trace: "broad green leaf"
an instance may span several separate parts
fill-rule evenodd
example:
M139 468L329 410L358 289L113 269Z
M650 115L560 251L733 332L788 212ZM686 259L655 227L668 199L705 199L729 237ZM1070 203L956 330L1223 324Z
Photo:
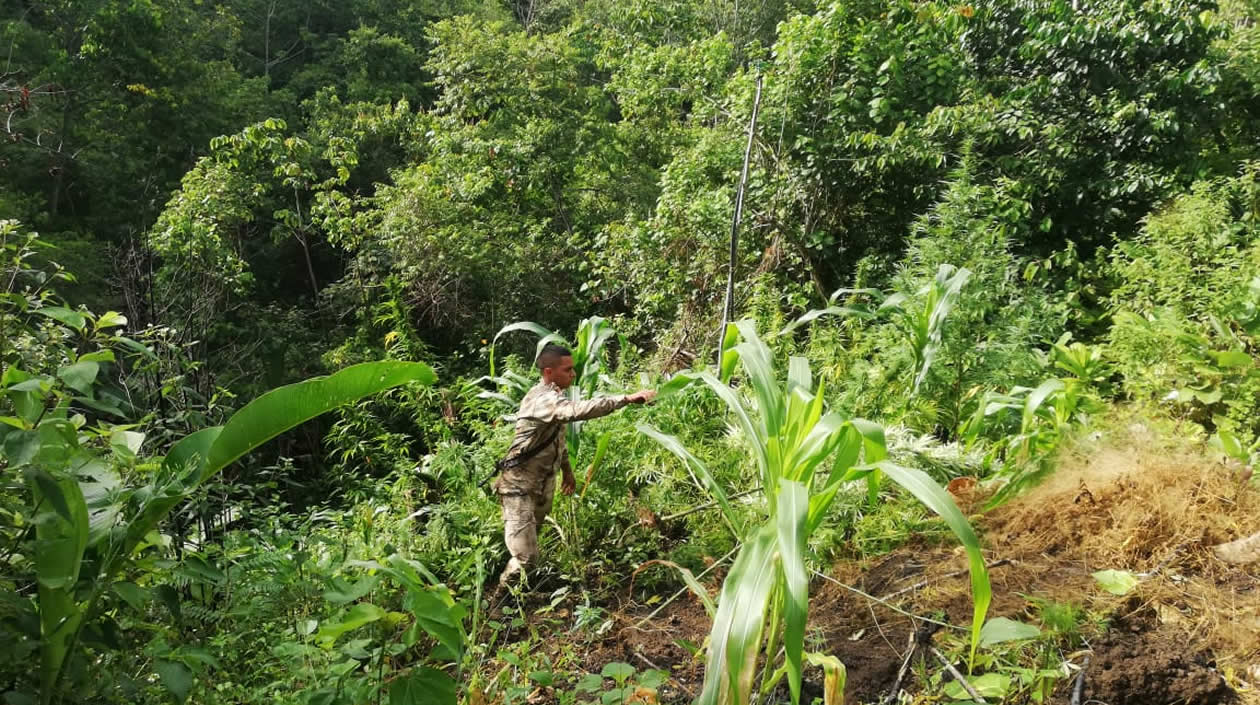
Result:
M132 582L124 581L114 583L111 587L113 591L123 599L130 606L137 611L143 610L144 606L151 597L148 591Z
M1092 577L1097 581L1102 589L1114 595L1122 596L1130 592L1140 582L1132 572L1110 569L1092 573Z
M670 674L666 671L654 669L648 669L639 674L635 681L641 687L652 689L657 689L662 685L668 681Z
M1234 434L1224 429L1218 429L1209 441L1209 445L1219 450L1227 456L1245 463L1250 460L1249 453L1244 449L1242 444Z
M155 664L155 668L163 684L176 698L181 703L185 701L193 685L193 675L190 669L185 665L176 661L158 660Z
M1223 368L1230 369L1237 369L1250 367L1254 364L1250 355L1242 351L1226 351L1213 353L1218 365Z
M108 362L114 362L116 358L112 350L104 349L81 355L77 361Z
M72 515L68 500L62 489L61 484L43 469L36 467L27 470L26 474L39 490L38 494L45 504L44 509L51 507L65 522L72 522L76 519Z
M579 680L576 686L576 690L586 693L594 693L603 689L603 676L589 673Z
M409 591L404 600L405 607L412 612L418 623L425 631L447 649L453 660L458 661L462 655L465 641L461 622L462 614L454 611L454 606L447 595L445 600L433 589L413 590Z
M145 434L133 431L116 431L110 434L110 445L127 450L133 456L138 454L145 438Z
M82 331L86 324L86 317L80 313L64 307L43 307L45 308L35 309L33 312L58 321L78 331Z
M348 632L381 619L386 615L386 611L371 603L358 603L337 621L324 623L315 637L325 648L330 648L337 638Z
M182 564L180 573L191 579L218 585L226 580L226 576L223 572L199 555L189 553L185 558Z
M35 564L38 583L38 599L42 636L40 673L42 702L46 705L51 701L60 672L84 616L81 605L75 600L74 589L78 580L88 539L89 524L88 511L77 482L73 478L59 477L51 484L31 478L28 482L35 505L44 504L46 490L59 496L64 511L46 511L36 522Z
M611 678L619 685L624 684L628 679L634 675L636 669L628 663L620 662L612 662L605 665L601 671L601 675L606 678Z
M1011 681L1010 676L1002 673L987 673L969 681L971 686L981 697L999 699L1004 698L1010 689ZM944 686L944 694L952 700L969 700L970 696L958 682L952 680Z
M430 367L421 363L381 362L354 365L327 377L319 377L278 388L259 397L232 416L225 426L208 428L189 435L173 446L162 463L158 484L138 516L129 523L124 547L102 572L108 576L117 570L143 538L174 507L200 484L228 464L274 436L314 417L352 401L409 382L430 384L436 379Z
M1020 622L1002 617L987 621L981 630L980 643L985 647L1004 642L1032 639L1040 636L1040 629L1034 625Z
M362 578L355 584L342 587L334 587L327 590L322 594L325 600L334 604L343 604L356 601L371 592L376 586L379 581L379 577L370 575ZM347 585L342 581L336 581L342 585Z
M389 685L389 705L457 705L457 684L450 676L439 670L426 667L414 668L406 675L396 679Z
M327 377L318 377L267 392L248 404L229 419L211 447L201 477L203 481L227 465L271 438L313 417L360 398L409 382L431 385L437 380L431 368L423 363L401 362L380 362L354 365Z
M553 685L554 681L554 673L550 671L534 671L528 674L528 678L542 686L549 687Z
M98 318L94 326L98 330L109 328L119 327L127 325L128 321L126 317L119 313L114 311L107 311Z
M127 413L115 403L104 399L93 399L89 397L81 396L74 396L74 401L96 411L107 413L119 418L126 418Z
M40 432L33 430L9 432L4 438L3 455L10 467L19 467L31 463L38 456L41 446Z

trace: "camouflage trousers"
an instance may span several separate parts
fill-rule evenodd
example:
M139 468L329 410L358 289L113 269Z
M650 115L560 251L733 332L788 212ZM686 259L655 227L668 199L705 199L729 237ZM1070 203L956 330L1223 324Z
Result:
M543 484L542 492L538 494L512 494L500 495L504 525L504 540L511 557L500 578L500 584L506 585L518 573L523 572L528 565L537 561L539 555L538 532L553 506L556 480L554 474L548 477Z

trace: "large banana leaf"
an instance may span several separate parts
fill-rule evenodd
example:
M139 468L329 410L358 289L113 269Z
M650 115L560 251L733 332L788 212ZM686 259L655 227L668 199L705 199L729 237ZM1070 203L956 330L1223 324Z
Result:
M127 525L121 545L111 546L95 582L107 586L141 541L175 505L187 497L196 487L227 465L276 435L339 406L408 382L432 384L437 376L426 364L391 361L354 365L327 377L319 377L279 388L261 396L234 414L224 426L206 429L190 434L171 448L148 491L148 499ZM59 588L46 597L41 587L40 612L46 626L41 670L43 702L50 702L70 647L92 603L80 604ZM70 519L55 525L55 543L47 543L37 560L47 561L47 573L59 583L76 577L88 536L89 516L77 483L62 488L66 503L73 508Z
M60 670L72 646L83 616L74 594L88 541L89 519L87 507L77 481L70 477L54 478L40 469L28 473L30 487L36 506L43 508L36 518L36 568L41 628L41 703L51 702Z

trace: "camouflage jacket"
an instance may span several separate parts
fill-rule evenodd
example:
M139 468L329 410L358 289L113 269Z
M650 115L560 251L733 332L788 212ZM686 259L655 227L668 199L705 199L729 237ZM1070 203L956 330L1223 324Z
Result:
M626 397L622 395L578 401L569 400L557 386L547 382L539 382L523 398L517 417L514 438L506 456L507 461L531 450L554 434L548 448L542 448L521 464L505 469L493 487L501 495L541 494L547 477L554 474L557 468L568 465L564 426L569 423L607 415L627 404Z

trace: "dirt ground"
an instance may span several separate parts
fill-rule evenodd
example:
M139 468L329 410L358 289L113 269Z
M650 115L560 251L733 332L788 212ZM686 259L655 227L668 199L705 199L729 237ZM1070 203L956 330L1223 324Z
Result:
M1061 459L1061 467L1049 482L983 516L972 515L985 544L993 590L989 615L1036 623L1034 605L1039 599L1078 605L1094 618L1082 630L1083 644L1061 657L1076 668L1086 664L1081 705L1214 705L1218 703L1260 703L1260 565L1230 566L1213 557L1210 547L1260 530L1260 494L1255 485L1238 482L1227 468L1196 454L1165 447L1138 427L1122 443L1080 444ZM873 561L841 563L811 586L809 648L837 656L848 668L847 703L875 703L890 695L914 629L926 625L890 608L958 625L970 624L971 604L962 549L911 544ZM699 602L687 593L646 621L653 608L627 604L614 611L615 625L602 639L583 646L583 667L595 673L612 660L667 670L674 676L657 694L661 703L688 702L701 690L704 666L683 644L702 645L711 623ZM1090 574L1105 569L1127 570L1140 577L1139 585L1123 597L1103 591ZM900 688L911 695L923 689L919 674L942 670L931 658L909 671ZM1069 705L1075 672L1059 681L1049 702ZM960 496L965 511L974 511L982 496ZM868 599L839 584L885 599L885 604ZM807 694L819 691L811 681Z

